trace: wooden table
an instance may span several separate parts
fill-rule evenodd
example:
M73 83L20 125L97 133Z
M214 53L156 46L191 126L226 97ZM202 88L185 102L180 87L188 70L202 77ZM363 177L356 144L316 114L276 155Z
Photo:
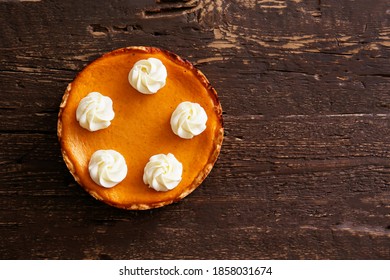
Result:
M390 3L386 0L320 0L316 1L252 0L217 1L205 0L159 0L77 1L1 0L0 5L0 147L0 259L390 259ZM96 201L77 185L63 162L56 133L57 116L61 99L67 85L84 66L104 53L114 49L134 45L150 45L170 50L189 60L207 76L218 93L223 107L226 135L220 157L210 175L196 191L179 203L150 211L126 211L117 209Z

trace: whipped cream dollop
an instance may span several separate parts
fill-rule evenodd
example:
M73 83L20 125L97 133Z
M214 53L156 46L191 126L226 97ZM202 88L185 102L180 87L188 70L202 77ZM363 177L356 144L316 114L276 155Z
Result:
M113 187L122 181L126 177L127 173L127 167L126 162L123 156L118 152L114 150L96 150L91 157L89 164L89 172L91 177L94 182L103 187L108 188Z
M169 153L167 155L163 154L158 154L151 157L145 167L144 170L143 180L145 184L157 191L168 191L174 189L180 182L182 178L182 174L183 170L182 164L177 160L173 154Z
M198 103L194 103L186 101L181 103L180 103L174 111L171 116L170 123L172 129L174 133L182 138L187 139L191 139L195 136L201 134L206 128L206 123L208 118L206 113L204 109Z
M166 85L167 72L166 68L162 62L158 59L154 58L150 58L137 61L129 73L128 78L129 82L135 89L144 94L153 94Z
M113 108L113 103L110 97L104 96L98 92L91 92L85 97L81 100L76 111L76 118L80 125L82 127L90 131L95 131L106 128L110 125L115 115Z

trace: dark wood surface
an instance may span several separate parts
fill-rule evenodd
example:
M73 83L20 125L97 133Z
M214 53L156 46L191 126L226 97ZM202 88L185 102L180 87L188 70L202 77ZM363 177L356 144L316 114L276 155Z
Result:
M238 0L226 1L196 0L38 1L1 0L0 5L0 167L0 259L390 259L390 3L386 0L321 0L315 1L291 0ZM159 209L138 212L120 210L96 201L80 188L69 173L62 159L56 133L57 116L60 102L67 85L85 65L106 52L118 48L133 45L155 46L170 50L194 63L208 78L219 94L223 109L226 134L220 157L210 175L197 190L181 202Z

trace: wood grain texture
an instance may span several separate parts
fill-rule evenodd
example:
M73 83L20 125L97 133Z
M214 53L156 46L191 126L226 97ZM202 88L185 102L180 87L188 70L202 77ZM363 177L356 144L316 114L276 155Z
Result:
M390 259L390 21L390 6L387 0L369 1L234 0L228 1L194 0L100 1L0 1L0 148L0 236L0 259ZM56 135L57 116L60 102L67 85L85 65L107 51L131 45L150 45L170 50L191 61L206 75L219 94L223 109L226 135L219 160L203 185L183 201L160 209L138 212L115 209L93 199L77 185L63 163Z

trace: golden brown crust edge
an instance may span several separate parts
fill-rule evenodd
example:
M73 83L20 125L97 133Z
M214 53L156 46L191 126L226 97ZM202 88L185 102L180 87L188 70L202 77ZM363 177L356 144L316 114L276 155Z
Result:
M125 205L112 203L103 199L99 194L94 191L90 190L83 185L76 171L74 166L63 147L62 138L62 115L68 99L72 86L73 81L67 86L61 102L58 116L57 129L57 135L60 143L62 155L65 163L69 171L80 186L96 199L102 201L107 204L115 207L127 210L145 210L162 207L178 201L182 199L191 193L201 184L211 171L220 153L221 148L224 136L224 131L222 113L222 109L216 90L211 85L208 80L202 72L194 67L193 64L188 61L169 51L153 47L134 46L118 49L117 49L103 55L87 65L86 67L98 60L99 60L105 57L129 50L139 50L147 53L162 52L164 53L173 60L191 70L195 75L207 89L214 102L214 109L218 116L218 120L221 127L216 132L214 140L214 147L213 152L210 156L208 161L203 170L201 170L195 179L179 196L172 200L165 201L151 204L137 204ZM73 79L75 80L77 76Z

